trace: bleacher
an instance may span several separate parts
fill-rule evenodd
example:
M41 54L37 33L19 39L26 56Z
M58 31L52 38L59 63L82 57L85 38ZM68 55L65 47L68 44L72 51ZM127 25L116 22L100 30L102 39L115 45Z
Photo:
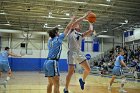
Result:
M98 67L100 66L94 66L96 65L92 64L91 69L91 73L89 74L94 75L99 75L97 76L101 75L103 77L111 77L112 75L112 68L108 68L110 67L107 65L108 71L104 71L104 73L101 73L103 70L102 66ZM106 64L108 64L110 60L109 55L110 55L110 51L109 50L105 52L101 54L100 54L93 58L91 62L93 62L97 61L98 65L99 65L99 64L103 57ZM123 68L123 72L127 79L132 80L139 78L140 78L140 71L139 73L137 72L135 76L134 73L130 73L130 70L129 70L125 68ZM126 63L129 64L129 63L130 62Z

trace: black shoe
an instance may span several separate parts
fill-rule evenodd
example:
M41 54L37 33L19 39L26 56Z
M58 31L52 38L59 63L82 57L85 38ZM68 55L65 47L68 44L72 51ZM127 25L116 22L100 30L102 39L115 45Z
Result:
M79 80L80 85L82 90L84 90L84 86L85 82L84 83L81 77Z

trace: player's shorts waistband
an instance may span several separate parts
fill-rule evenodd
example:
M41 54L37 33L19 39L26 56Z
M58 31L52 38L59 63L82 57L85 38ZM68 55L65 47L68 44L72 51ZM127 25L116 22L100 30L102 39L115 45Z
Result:
M54 58L47 58L47 60L54 60L58 61L60 59Z
M117 67L122 67L120 66L114 66Z

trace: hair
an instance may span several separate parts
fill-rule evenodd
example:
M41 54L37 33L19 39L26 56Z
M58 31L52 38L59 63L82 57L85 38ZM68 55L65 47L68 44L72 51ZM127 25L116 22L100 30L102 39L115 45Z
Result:
M123 49L119 49L118 51L119 55L122 51L123 52L125 51Z
M48 31L50 37L53 38L54 38L59 30L57 27L54 28Z
M10 48L9 47L5 47L5 50L9 50Z

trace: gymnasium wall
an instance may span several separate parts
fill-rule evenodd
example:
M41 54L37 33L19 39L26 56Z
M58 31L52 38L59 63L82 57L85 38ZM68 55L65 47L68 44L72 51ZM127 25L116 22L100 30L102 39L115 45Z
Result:
M42 71L43 69L43 64L45 61L47 57L48 52L47 45L47 37L44 43L46 44L44 44L44 48L43 50L42 37L40 36L38 36L34 38L30 38L30 42L28 44L28 48L27 50L30 55L25 55L21 58L9 57L10 65L12 69L12 70L17 71ZM11 47L12 52L16 54L18 54L20 55L21 51L22 53L26 51L26 49L20 47L20 43L24 41L24 38L20 38L20 36L16 34L13 34L11 38L6 36L7 37L2 37L2 51L6 45L7 46ZM59 61L60 61L59 63L60 71L67 71L67 50L65 42L64 41L63 47L62 54ZM9 40L11 40L10 44L9 41ZM31 52L33 52L32 54L31 56Z
M140 40L140 28L135 28L134 32L133 30L133 35L130 35L129 31L127 32L128 34L129 35L125 37L125 42L129 42L137 40Z
M34 35L33 37L28 40L30 40L28 44L28 50L29 54L31 54L30 52L32 52L32 54L33 55L26 55L21 58L9 57L9 59L12 70L17 71L42 71L43 67L43 64L47 57L48 50L47 47L47 40L48 40L47 36L45 36L44 45L42 44L43 42L42 36L40 35ZM21 48L20 45L20 43L25 41L25 39L18 34L12 34L11 37L8 34L6 37L2 37L2 47L8 46L12 48L12 52L17 53L15 54L20 54L21 51L25 51L25 48ZM84 54L91 54L91 57L95 57L95 56L100 54L105 51L112 48L113 47L112 42L106 39L104 39L104 41L103 45L104 51L101 52L101 47L102 45L100 40L99 43L99 52L93 52L92 49L93 48L92 43L89 45L85 45L85 49ZM59 63L60 71L66 71L68 70L67 59L67 54L68 48L66 38L63 43L63 48ZM91 38L90 40L92 40Z

